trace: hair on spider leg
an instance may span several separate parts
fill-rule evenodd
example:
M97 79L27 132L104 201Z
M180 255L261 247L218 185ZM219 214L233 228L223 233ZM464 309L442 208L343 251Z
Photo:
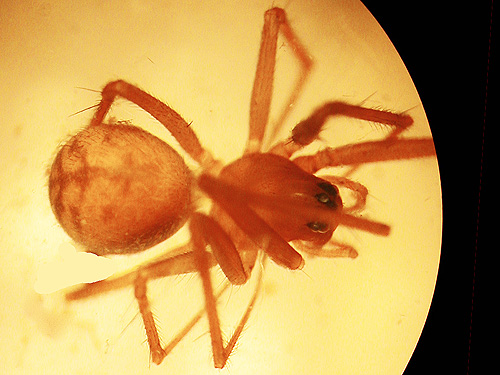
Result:
M76 88L75 86L75 88L87 91L98 93L100 94L101 92L101 90L92 89L90 88L77 86Z
M86 111L99 107L100 103L100 101L94 105L88 107L78 111L74 113L69 115L68 117L72 117L76 115L80 114ZM76 89L80 89L83 90L100 94L102 90L98 90L84 87L77 86Z
M405 111L397 112L380 104L378 105L368 107L373 110L377 111L380 116L380 121L376 118L368 119L364 120L371 124L381 126L377 129L385 129L387 126L392 127L394 126L397 129L401 129L398 134L403 130L407 129L413 125L413 118L406 113L419 106L417 105L406 110ZM359 106L363 106L369 102L371 98L377 94L377 91L375 91L357 104ZM386 122L389 116L391 118L391 122ZM386 113L387 117L383 115Z
M248 282L242 285L236 285L232 284L228 281L220 267L216 267L210 271L216 278L214 285L220 297L217 304L223 311L231 312L231 306L238 306L243 302L239 301L243 298L246 302L246 297L249 293L260 294L259 286L259 281L254 281L258 277L262 277L262 269L260 273L252 276L253 281Z
M80 114L86 111L99 107L99 103L98 103L94 105L93 105L78 111L69 115L68 117L72 117L76 115Z
M305 276L310 280L314 280L312 276L307 272L305 270L306 267L302 267L302 268L298 270L299 272ZM312 259L316 257L314 255L307 252L301 252L301 255L308 259ZM300 251L300 248L299 249Z
M157 318L158 314L157 313L157 309L158 308L153 305L151 307L151 311L157 330L159 339L162 347L164 347L163 332L162 327L161 320ZM148 344L148 341L147 336L144 340L144 343ZM150 365L152 360L152 355L150 352ZM140 312L137 314L140 315Z
M138 310L132 318L128 319L128 323L124 326L116 336L110 338L106 338L104 342L105 344L103 350L104 354L108 354L113 351L113 347L115 347L120 341L124 339L125 334L130 327L136 322L138 317L140 317L140 313ZM94 340L96 341L96 347L100 347L100 344L97 344L98 340ZM147 338L141 344L147 343ZM126 311L130 311L130 308L127 308ZM123 319L123 314L122 317Z
M136 320L138 318L141 316L139 311L137 311L134 315L122 329L117 337L119 338L122 337L127 330ZM109 338L108 340L107 339L109 345ZM129 310L128 308L127 310Z
M368 100L374 96L377 92L378 91L374 91L374 92L366 97L362 100L360 101L358 105L362 106L365 105Z
M376 110L380 117L374 117L366 121L371 127L377 130L377 132L384 131L396 132L399 134L413 125L413 118L403 112L397 112L391 109L387 109L381 105L370 107L370 109Z

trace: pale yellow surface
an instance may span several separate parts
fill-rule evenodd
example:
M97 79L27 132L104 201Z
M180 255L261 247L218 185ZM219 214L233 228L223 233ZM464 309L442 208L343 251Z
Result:
M364 216L390 224L393 232L386 239L340 227L334 236L353 245L360 252L357 260L306 259L304 270L293 272L267 264L263 292L249 322L225 370L213 370L207 322L203 319L160 366L149 364L148 347L131 288L76 303L64 304L60 293L45 294L69 284L102 277L126 261L92 263L92 257L78 254L50 211L46 174L59 144L88 123L93 111L71 115L98 102L100 94L80 88L99 90L107 82L121 77L158 96L186 118L207 148L227 162L241 154L247 134L248 108L264 13L272 1L241 2L197 1L149 1L19 2L7 0L0 3L0 109L0 154L2 161L0 168L0 267L0 360L2 373L143 374L401 374L414 349L426 317L434 289L440 253L441 233L441 190L435 158L363 166L351 177L369 187L370 195ZM402 61L377 23L358 1L345 1L319 1L312 8L306 1L274 2L274 6L284 6L294 28L316 61L313 74L281 137L286 137L290 128L322 102L334 99L397 111L409 111L416 123L404 136L431 136L420 100ZM202 304L201 286L195 274L152 282L151 300L165 342ZM386 132L378 125L340 118L329 122L322 136L326 144L333 145L378 138ZM225 331L229 334L248 298L253 283L224 296L220 307ZM297 68L287 45L279 47L275 105L282 99ZM113 113L118 119L131 120L169 141L168 134L152 118L126 103ZM171 239L148 254L173 247Z

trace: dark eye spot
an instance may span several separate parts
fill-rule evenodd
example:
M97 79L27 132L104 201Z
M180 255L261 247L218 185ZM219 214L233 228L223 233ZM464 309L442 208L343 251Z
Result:
M332 196L335 197L338 195L338 191L336 187L333 185L327 182L322 182L317 184L318 188L319 187L327 193Z
M336 187L333 185L327 182L321 182L323 183L318 183L317 186L321 188L324 192L316 194L315 197L317 201L325 205L330 208L334 208L334 210L338 206L335 200L335 199L338 195L338 191Z
M327 232L329 228L328 224L322 222L318 222L314 221L316 222L311 222L307 223L307 225L312 231L320 233L325 233Z

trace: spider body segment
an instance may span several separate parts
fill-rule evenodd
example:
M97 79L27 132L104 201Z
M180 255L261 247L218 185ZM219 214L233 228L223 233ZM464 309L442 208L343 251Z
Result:
M144 250L170 237L186 222L191 210L191 191L193 183L192 174L180 155L164 141L137 127L124 124L103 124L88 127L73 137L62 147L53 164L49 180L50 201L54 212L61 225L72 238L86 247L89 251L99 255L136 252Z
M349 165L356 169L361 163L435 156L432 138L401 139L397 136L414 122L410 116L366 108L341 102L327 102L294 128L291 138L281 141L273 140L303 88L312 66L312 60L287 21L284 9L274 8L266 11L258 61L250 107L250 130L245 153L225 167L203 148L192 128L177 112L153 96L124 81L109 82L102 91L102 99L90 125L72 138L60 150L52 166L49 181L49 196L55 215L66 232L90 251L100 255L138 252L164 241L187 223L191 234L190 242L127 273L82 286L66 294L68 300L87 298L106 291L133 285L140 312L144 323L153 363L159 364L206 312L209 323L215 367L223 368L247 321L258 293L257 287L245 313L228 342L223 341L216 305L220 293L213 290L209 269L218 263L231 284L244 284L250 276L258 254L262 252L276 263L290 269L300 269L305 263L299 251L322 257L356 257L357 253L351 246L337 242L331 237L338 225L345 225L379 235L389 235L389 225L356 216L356 212L364 207L368 191L364 186L345 177L315 175L320 169L337 165ZM147 296L147 283L150 279L197 271L202 281L206 305L167 347L161 345ZM338 115L381 123L394 129L385 139L323 150L315 154L295 157L295 153L317 138L327 118ZM105 124L105 118L117 95L133 102L149 113L168 129L186 152L200 167L201 172L191 172L179 154L163 141L135 126L119 123ZM284 36L301 65L301 73L274 129L268 127L278 32ZM193 198L194 190L210 198L213 204L208 212L199 211ZM350 190L355 196L355 203L345 208L338 189ZM265 131L271 134L272 148L264 148L263 143Z
M248 203L267 224L271 227L287 242L295 240L307 241L319 246L329 241L334 231L338 225L334 213L342 211L342 201L337 187L324 180L304 171L288 159L271 153L253 153L246 155L225 167L220 174L221 179L231 184L244 186L246 190L255 194L264 195L266 199L252 201ZM318 216L318 211L306 210L313 207L330 211L332 214L322 220Z

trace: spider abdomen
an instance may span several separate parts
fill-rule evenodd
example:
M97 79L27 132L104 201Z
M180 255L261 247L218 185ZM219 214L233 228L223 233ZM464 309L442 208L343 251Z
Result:
M120 124L102 124L98 126L89 126L74 136L61 148L50 170L49 187L50 202L56 217L66 232L76 241L84 245L87 250L100 255L138 252L165 240L175 233L186 221L190 213L192 176L183 159L172 147L153 135L135 126Z

